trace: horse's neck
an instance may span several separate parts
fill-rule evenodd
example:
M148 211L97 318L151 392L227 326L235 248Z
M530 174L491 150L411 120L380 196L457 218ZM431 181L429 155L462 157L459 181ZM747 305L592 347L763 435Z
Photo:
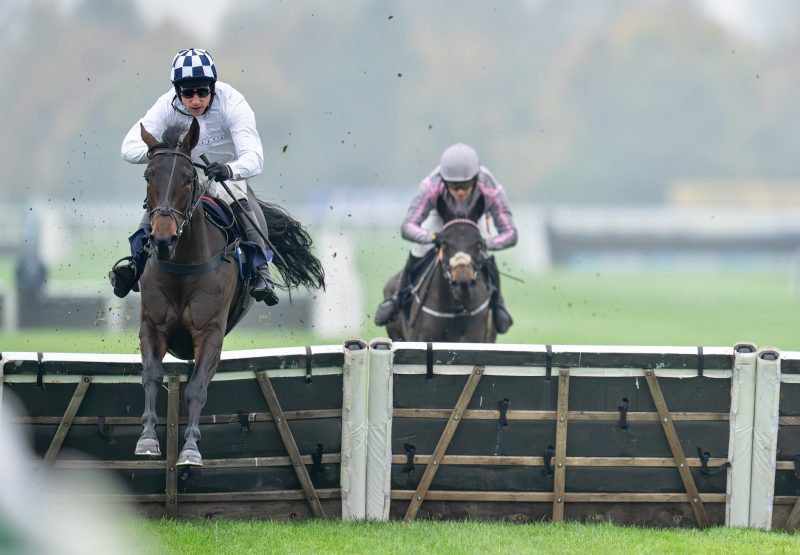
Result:
M188 228L181 236L178 242L175 263L196 263L205 261L225 245L218 245L211 233L209 233L202 204L199 202L192 214Z

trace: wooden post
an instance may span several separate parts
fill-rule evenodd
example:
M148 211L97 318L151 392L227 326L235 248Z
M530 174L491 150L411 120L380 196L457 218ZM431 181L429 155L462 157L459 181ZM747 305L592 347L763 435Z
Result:
M793 507L788 517L784 526L784 530L791 532L796 531L800 525L800 498L798 498Z
M85 396L87 390L92 380L92 376L83 376L76 388L48 449L44 458L43 464L44 468L52 466L70 429L76 414Z
M166 465L165 514L174 519L177 515L177 475L176 464L178 455L179 413L179 394L180 380L178 375L169 375L168 386L167 417L166 444Z
M709 520L684 454L657 378L653 370L644 370L645 375L650 391L658 412L660 420L686 491L689 496L689 501L699 527L704 528L709 525Z
M414 520L424 499L455 432L462 420L463 413L472 397L484 371L484 366L475 366L465 385L441 436L415 492L404 517L405 522Z
M561 369L559 373L556 432L555 457L553 505L552 518L553 522L562 522L564 517L565 491L566 453L568 422L569 374L568 369Z
M266 371L260 371L256 373L257 380L271 412L275 423L293 466L298 479L304 491L311 510L315 517L326 518L318 496L304 464L284 414Z

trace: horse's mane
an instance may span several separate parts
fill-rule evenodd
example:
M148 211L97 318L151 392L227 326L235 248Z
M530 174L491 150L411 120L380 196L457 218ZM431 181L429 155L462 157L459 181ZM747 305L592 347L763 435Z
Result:
M173 149L179 146L183 137L187 131L187 127L181 123L177 122L169 125L164 131L162 135L161 142L153 146L150 151L162 148L168 148Z
M187 131L187 127L180 123L173 123L166 128L162 136L162 143L169 148L176 148L180 145L182 137L184 136Z

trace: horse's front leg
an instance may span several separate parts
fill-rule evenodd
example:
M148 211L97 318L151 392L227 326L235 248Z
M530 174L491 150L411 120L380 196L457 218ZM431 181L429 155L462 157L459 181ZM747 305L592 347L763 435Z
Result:
M157 422L156 404L158 391L163 385L164 370L162 364L167 348L167 339L150 326L143 322L140 332L140 346L142 357L142 383L145 395L144 410L141 421L143 429L135 449L135 455L160 455L160 447L155 429Z
M188 406L188 425L184 436L185 442L177 461L177 466L191 465L202 466L202 458L197 444L201 436L199 426L200 414L206 402L208 386L214 376L219 364L224 335L221 328L215 326L210 330L196 333L193 339L195 359L195 368L185 390L185 395Z

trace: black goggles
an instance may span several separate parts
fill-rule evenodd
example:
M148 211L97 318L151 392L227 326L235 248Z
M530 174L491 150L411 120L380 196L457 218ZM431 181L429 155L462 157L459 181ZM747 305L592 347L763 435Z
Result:
M474 185L475 181L474 178L466 181L444 181L447 187L452 190L464 190L468 189Z
M206 86L207 87L187 88L180 87L180 95L184 98L188 99L192 98L196 95L200 98L205 98L209 96L211 92L210 87Z

